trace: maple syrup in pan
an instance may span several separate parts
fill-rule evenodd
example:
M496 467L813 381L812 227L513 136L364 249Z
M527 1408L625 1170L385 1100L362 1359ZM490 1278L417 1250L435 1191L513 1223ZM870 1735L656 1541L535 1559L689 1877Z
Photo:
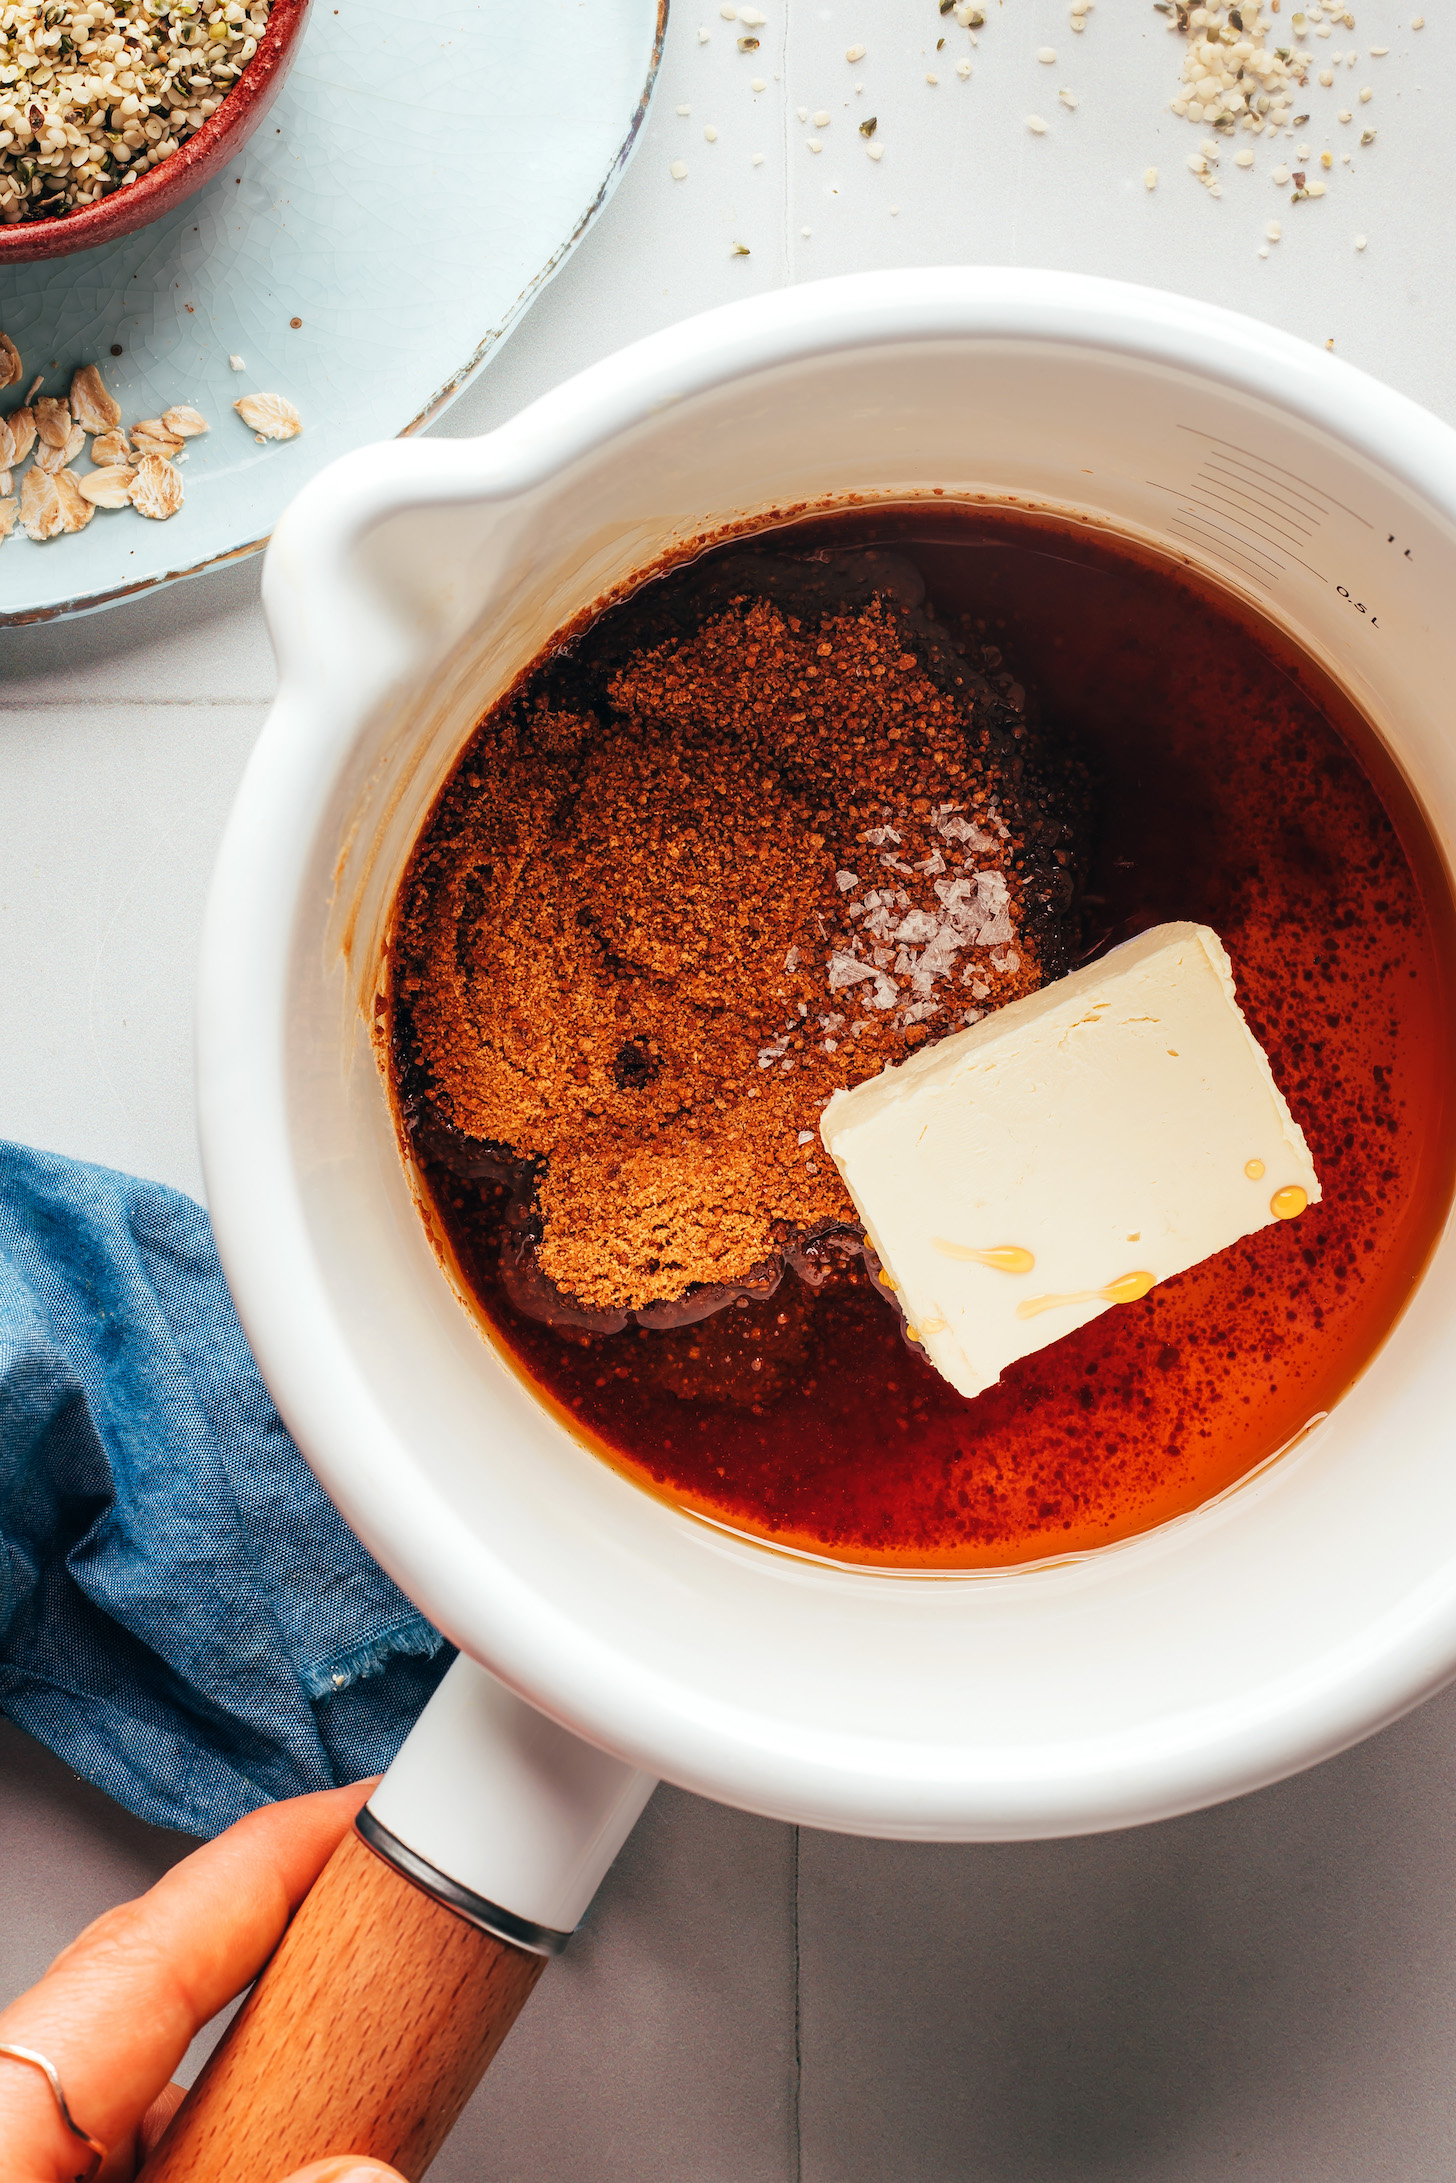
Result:
M788 1271L774 1295L670 1332L630 1328L609 1337L559 1333L514 1312L495 1273L503 1192L426 1167L426 1181L456 1261L498 1343L580 1436L643 1486L730 1527L838 1560L926 1568L1009 1566L1117 1541L1192 1509L1244 1477L1337 1401L1394 1323L1438 1234L1452 1193L1453 916L1445 874L1411 795L1350 703L1289 641L1215 588L1103 534L1048 518L925 506L842 515L763 534L768 548L888 544L920 566L937 620L974 653L993 643L1092 772L1100 815L1084 900L1083 960L1150 925L1187 918L1212 925L1231 954L1242 1007L1311 1146L1324 1198L1295 1221L1281 1221L1010 1367L996 1387L968 1401L903 1342L898 1321L857 1259L817 1295Z

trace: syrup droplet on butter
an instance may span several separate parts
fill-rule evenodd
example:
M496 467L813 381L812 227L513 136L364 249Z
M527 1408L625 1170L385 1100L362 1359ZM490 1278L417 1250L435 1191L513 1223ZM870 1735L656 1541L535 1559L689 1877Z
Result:
M932 1239L934 1247L944 1255L959 1261L980 1263L997 1270L1013 1274L1027 1274L1034 1268L1035 1260L1033 1253L1023 1247L1009 1245L978 1249L937 1237Z
M1291 1220L1301 1215L1308 1205L1307 1193L1301 1186L1288 1186L1275 1192L1270 1201L1270 1211L1279 1220Z
M1101 1288L1063 1294L1052 1294L1023 1301L1017 1308L1017 1318L1028 1319L1048 1309L1097 1301L1115 1304L1136 1301L1147 1295L1155 1283L1155 1276L1150 1272L1144 1270L1131 1272Z
M1264 1162L1257 1158L1252 1158L1245 1163L1244 1172L1247 1178L1254 1181L1261 1180L1266 1171Z

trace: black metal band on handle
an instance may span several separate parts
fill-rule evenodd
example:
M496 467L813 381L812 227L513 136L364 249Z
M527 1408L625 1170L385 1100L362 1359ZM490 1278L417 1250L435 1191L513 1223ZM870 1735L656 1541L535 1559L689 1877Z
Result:
M571 1939L571 1934L537 1925L471 1891L416 1854L379 1822L365 1805L356 1817L355 1829L368 1847L415 1885L461 1917L490 1934L525 1951L547 1957L559 1955Z

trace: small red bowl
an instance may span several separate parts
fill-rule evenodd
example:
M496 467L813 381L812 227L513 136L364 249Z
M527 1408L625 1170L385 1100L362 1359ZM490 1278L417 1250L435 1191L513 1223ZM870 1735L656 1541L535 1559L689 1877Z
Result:
M172 154L132 184L124 184L106 198L68 214L0 225L0 266L72 254L113 241L157 219L191 196L234 157L268 112L292 64L310 0L275 0L254 56L214 114Z

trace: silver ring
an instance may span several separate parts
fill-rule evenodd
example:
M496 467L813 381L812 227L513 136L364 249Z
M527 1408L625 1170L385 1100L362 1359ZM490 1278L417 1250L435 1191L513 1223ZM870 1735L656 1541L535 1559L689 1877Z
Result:
M71 2134L89 2149L93 2157L89 2168L75 2178L75 2183L90 2183L106 2160L108 2148L78 2125L70 2111L58 2073L49 2059L39 2052L19 2045L0 2044L0 2055L32 2066L40 2070L47 2079L64 2123Z

